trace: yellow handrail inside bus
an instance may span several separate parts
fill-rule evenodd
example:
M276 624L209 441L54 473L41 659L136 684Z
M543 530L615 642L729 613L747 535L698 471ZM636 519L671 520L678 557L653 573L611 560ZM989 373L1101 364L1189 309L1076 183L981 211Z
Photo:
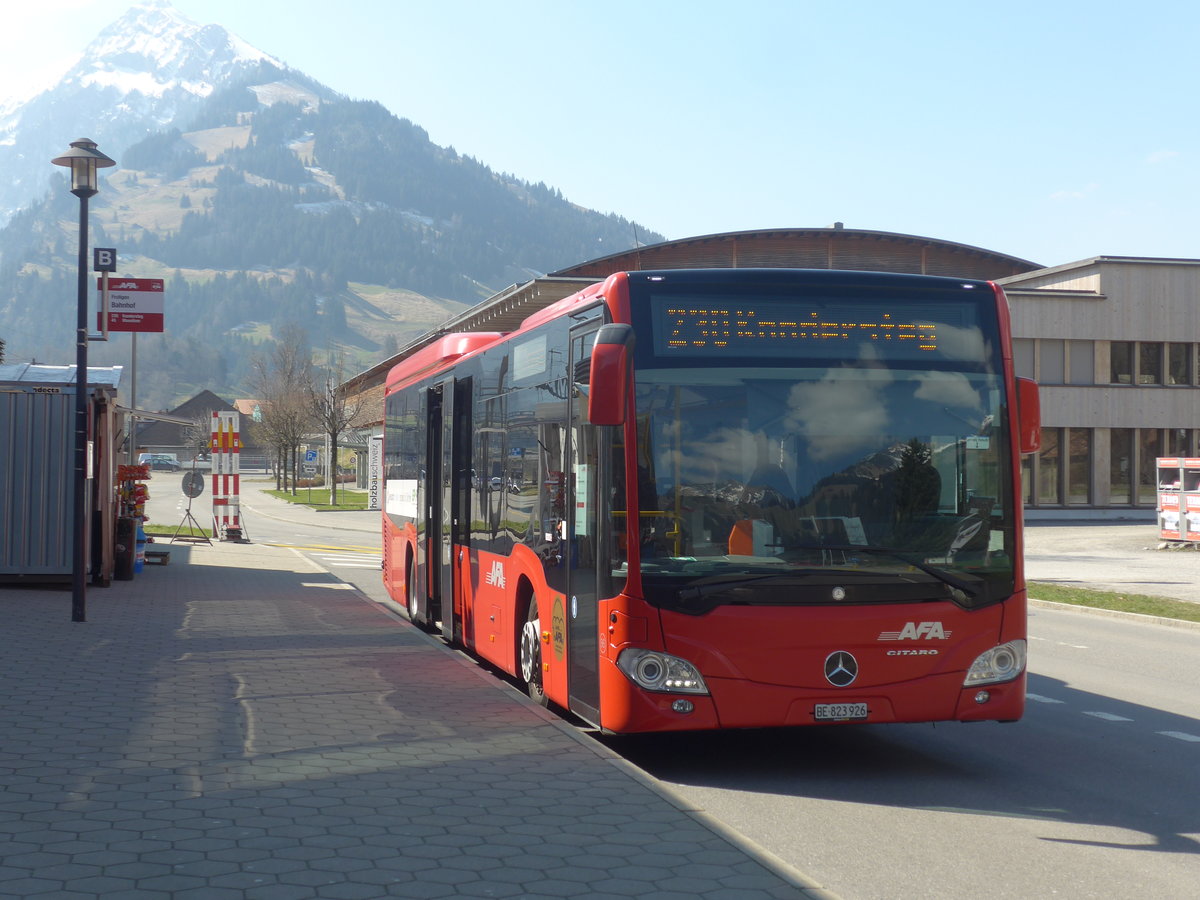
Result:
M680 525L682 517L672 512L663 510L640 510L639 517L659 517L673 519L674 526L673 530L663 532L663 536L673 541L676 557L682 553L681 543L682 533ZM627 510L615 510L610 513L615 518L627 518Z

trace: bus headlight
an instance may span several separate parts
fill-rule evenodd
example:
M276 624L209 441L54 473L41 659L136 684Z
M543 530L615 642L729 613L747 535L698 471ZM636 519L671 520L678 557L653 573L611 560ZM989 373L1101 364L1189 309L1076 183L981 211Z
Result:
M616 664L629 679L645 690L670 693L709 694L707 687L696 667L685 660L665 653L637 648L627 648L620 653Z
M979 656L970 667L964 680L964 687L998 683L1009 681L1019 676L1026 666L1026 642L1022 640L1015 640L994 647Z

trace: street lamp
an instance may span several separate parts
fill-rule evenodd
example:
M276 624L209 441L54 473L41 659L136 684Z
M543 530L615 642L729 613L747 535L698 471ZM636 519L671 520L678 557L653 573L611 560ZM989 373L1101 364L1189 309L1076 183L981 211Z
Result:
M87 406L87 375L88 311L87 292L88 200L97 193L97 169L116 165L115 161L99 151L95 142L83 137L71 143L71 149L50 162L71 169L71 190L80 200L75 392L74 490L74 511L72 601L72 622L86 622L86 540L88 532L86 510L86 474L88 425Z

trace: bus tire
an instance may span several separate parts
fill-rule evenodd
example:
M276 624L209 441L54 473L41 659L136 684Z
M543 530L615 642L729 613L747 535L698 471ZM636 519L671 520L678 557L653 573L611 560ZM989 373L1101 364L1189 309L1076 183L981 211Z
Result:
M544 691L541 646L540 624L536 597L531 599L525 623L522 630L519 645L519 673L529 697L540 706L549 707L549 701Z
M406 611L411 623L418 627L422 627L423 621L419 615L419 611L414 568L411 563L406 568L405 590L406 598Z

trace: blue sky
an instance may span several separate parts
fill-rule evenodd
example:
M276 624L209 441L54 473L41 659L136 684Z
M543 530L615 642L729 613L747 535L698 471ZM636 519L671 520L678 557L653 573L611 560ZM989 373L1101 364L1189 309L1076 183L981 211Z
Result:
M435 143L472 155L495 170L555 186L576 203L628 217L673 239L732 230L831 225L909 233L967 243L1052 266L1100 254L1200 258L1200 4L1178 0L1133 5L1111 2L875 2L608 0L603 3L542 0L335 3L306 0L173 0L177 9L197 21L219 23L257 47L350 97L375 100L426 129ZM103 28L132 5L131 0L45 0L6 12L6 33L0 37L0 96L19 89L22 73L60 70Z

